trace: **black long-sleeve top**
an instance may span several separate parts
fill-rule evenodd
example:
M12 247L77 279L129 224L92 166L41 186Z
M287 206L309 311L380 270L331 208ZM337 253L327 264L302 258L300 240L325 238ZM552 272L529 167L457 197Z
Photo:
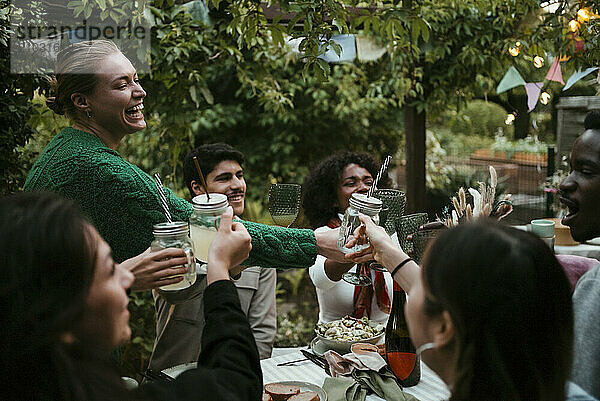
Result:
M152 400L179 401L200 400L229 401L260 400L262 392L262 375L258 351L246 317L241 309L239 299L233 282L222 280L213 283L206 288L204 295L205 314L206 324L203 331L202 348L198 361L198 368L184 372L172 383L152 383L142 386L143 398Z

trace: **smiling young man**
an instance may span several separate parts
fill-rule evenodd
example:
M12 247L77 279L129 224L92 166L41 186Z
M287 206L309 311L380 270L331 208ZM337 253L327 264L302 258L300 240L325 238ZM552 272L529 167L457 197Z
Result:
M202 297L194 297L183 302L175 302L170 294L154 292L158 310L157 329L157 340L150 364L150 368L157 369L197 360L200 349L200 340L204 323ZM246 188L243 169L244 157L242 153L224 143L205 144L195 149L184 158L184 179L192 197L204 193L193 158L195 155L204 173L209 193L220 193L226 195L236 217L244 213ZM263 268L255 266L246 268L235 282L242 309L248 318L261 358L267 358L271 356L276 329L276 301L275 297L276 279L276 270L271 268ZM205 281L206 265L199 267L199 279ZM184 289L181 296L186 297Z
M222 143L214 143L200 146L189 153L184 159L184 180L192 197L205 192L201 185L193 157L196 156L205 177L208 193L221 193L227 196L229 204L233 209L235 216L239 218L244 212L245 204L246 184L244 176L243 166L245 159L243 154L229 145ZM271 356L276 330L276 301L275 297L276 279L276 269L255 266L247 268L243 271L240 278L234 281L237 289L242 308L248 318L259 352L261 359L267 358Z
M569 227L574 239L581 242L600 236L600 129L586 125L587 130L575 141L572 149L570 163L571 171L567 178L560 184L561 202L570 209L562 222ZM600 263L598 263L580 278L573 294L574 316L574 359L572 380L587 392L595 398L600 399Z

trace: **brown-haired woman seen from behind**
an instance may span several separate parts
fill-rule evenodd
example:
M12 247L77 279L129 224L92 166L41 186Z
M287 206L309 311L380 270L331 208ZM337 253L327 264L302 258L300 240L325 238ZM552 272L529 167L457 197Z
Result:
M309 270L310 278L315 286L319 305L319 322L327 322L340 319L346 315L351 315L357 318L366 317L384 325L387 321L391 307L392 279L388 273L372 271L367 264L357 265L351 262L342 263L319 256ZM349 205L349 200L353 193L367 194L380 168L380 164L368 153L344 152L335 154L322 161L310 172L305 181L302 205L304 213L315 232L328 232L340 226L345 212ZM369 286L356 286L342 280L342 275L348 271L354 272L358 269L370 277L373 284ZM385 176L380 181L379 188L386 188L389 184L389 178Z
M176 382L144 385L132 395L125 391L115 370L109 362L111 351L130 337L127 290L133 282L133 274L113 262L110 249L92 225L84 220L72 202L51 194L32 193L0 198L0 254L2 258L0 297L2 307L0 311L4 335L0 363L3 381L0 391L0 400L124 400L128 399L165 400L257 400L263 390L258 352L245 316L240 308L235 288L229 279L229 267L245 260L250 249L250 238L242 224L232 222L232 209L223 215L221 226L209 253L208 286L204 294L206 325L203 335L203 349L198 361L199 368L183 373Z
M411 338L424 362L442 378L451 390L451 400L518 400L565 401L565 384L570 374L573 344L573 316L569 283L562 268L551 251L541 240L530 233L489 221L481 221L474 223L466 223L441 232L425 252L422 261L422 269L410 260L395 273L394 278L409 294L405 312ZM356 260L373 257L391 271L409 258L383 230L367 218L362 218L372 248L348 256Z

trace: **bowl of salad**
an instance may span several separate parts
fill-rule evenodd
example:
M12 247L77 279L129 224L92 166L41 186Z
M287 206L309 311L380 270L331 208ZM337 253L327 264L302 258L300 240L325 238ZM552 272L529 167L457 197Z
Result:
M362 342L366 343L377 344L384 334L385 330L385 326L379 323L372 321L365 317L358 319L350 316L346 316L341 319L329 322L318 323L315 328L315 332L319 341L323 343L327 348L342 352L348 352L353 344Z

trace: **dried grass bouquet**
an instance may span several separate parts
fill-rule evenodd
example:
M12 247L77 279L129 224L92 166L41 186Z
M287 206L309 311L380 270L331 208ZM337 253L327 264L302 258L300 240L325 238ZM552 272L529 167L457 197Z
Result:
M499 220L505 217L512 212L513 208L510 194L506 194L501 199L496 202L495 196L497 183L497 174L493 166L489 166L490 180L489 185L484 182L479 182L479 190L470 187L467 192L473 197L473 205L467 202L466 192L462 186L455 197L451 198L454 209L450 214L439 220L448 227L454 226L462 222L467 221L484 216L495 218Z

